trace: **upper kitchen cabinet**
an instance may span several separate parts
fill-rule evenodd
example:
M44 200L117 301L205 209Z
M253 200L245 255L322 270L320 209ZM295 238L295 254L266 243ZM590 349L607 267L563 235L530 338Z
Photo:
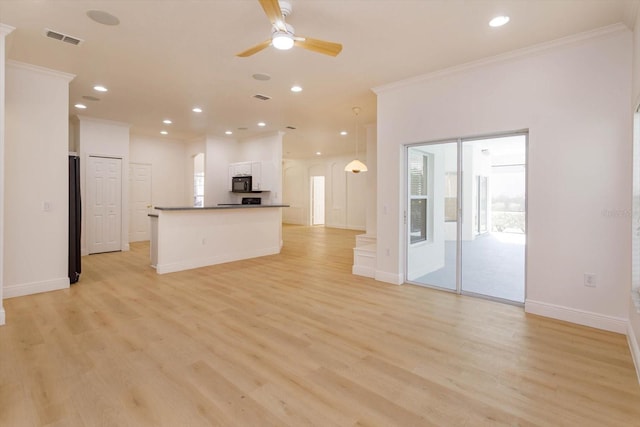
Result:
M275 165L270 161L253 161L251 162L241 162L229 164L229 185L231 185L231 178L237 176L252 176L252 191L271 191L275 176Z
M232 163L229 168L231 177L240 176L253 176L252 169L252 164L255 162L240 162L238 163Z

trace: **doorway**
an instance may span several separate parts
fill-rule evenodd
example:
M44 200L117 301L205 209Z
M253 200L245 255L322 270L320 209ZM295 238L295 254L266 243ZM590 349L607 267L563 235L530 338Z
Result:
M148 215L152 206L151 180L152 168L151 164L130 163L129 168L129 179L130 185L129 189L130 199L129 242L148 241L150 238L150 227Z
M325 176L311 176L311 220L310 218L311 225L325 225Z
M525 297L526 201L526 159L527 133L519 133L489 137L448 141L408 146L406 151L407 173L407 222L406 282L440 288L460 293L477 295L522 304Z
M117 158L89 156L87 175L87 237L89 254L117 251L121 250L122 222L122 160Z
M204 198L205 176L205 157L204 153L199 153L193 157L193 168L194 172L193 185L193 207L204 207Z

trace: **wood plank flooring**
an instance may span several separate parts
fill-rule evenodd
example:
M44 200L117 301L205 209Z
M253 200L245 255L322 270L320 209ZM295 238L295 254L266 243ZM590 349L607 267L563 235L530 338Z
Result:
M288 226L284 228L284 250L278 255L159 276L149 266L148 243L132 244L131 252L84 256L82 280L68 290L4 300L8 324L0 328L0 426L390 426L640 426L640 391L625 336L528 315L521 308L407 285L395 286L350 274L355 231Z

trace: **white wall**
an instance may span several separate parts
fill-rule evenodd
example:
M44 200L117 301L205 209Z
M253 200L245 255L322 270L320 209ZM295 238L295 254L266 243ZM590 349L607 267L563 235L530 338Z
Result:
M79 122L78 135L78 150L80 157L81 199L86 200L86 173L89 156L96 156L122 158L122 211L121 250L125 251L129 250L129 171L128 167L129 161L129 124L98 119L78 115ZM82 203L82 218L81 251L82 255L88 255L87 243L90 230L86 225L87 212L86 203Z
M181 206L185 204L186 172L187 165L184 160L187 146L183 142L165 138L157 138L132 134L130 137L129 158L130 163L139 163L150 164L152 169L151 198L152 206ZM193 177L190 184L193 185Z
M365 213L366 235L375 236L377 231L377 175L378 171L377 158L377 129L376 124L365 125L366 135L366 164L368 168L366 175L366 206Z
M632 267L631 293L640 291L640 236L638 232L640 228L640 114L635 114L634 123L634 145L633 162L634 166L632 200L633 209L632 221L630 230L633 241L631 256ZM629 296L628 309L629 323L628 338L637 373L640 381L640 295ZM635 23L633 37L633 65L632 72L633 86L631 110L630 114L634 114L640 105L640 12L637 13Z
M0 23L0 170L4 171L5 166L5 144L4 140L5 130L5 87L6 37L16 28ZM4 265L3 261L4 255L4 189L5 185L4 173L0 172L0 325L4 325L6 320L6 316L2 301L3 301L4 271Z
M5 182L4 205L5 209L3 293L5 298L69 287L68 271L68 102L69 82L73 79L72 75L8 60L6 71L6 113L4 178Z
M404 229L402 225L401 156L403 144L462 136L486 135L499 132L529 129L527 287L526 311L621 332L626 329L630 275L630 219L621 215L607 215L606 212L625 212L631 208L631 123L629 111L631 100L631 33L620 25L584 35L575 36L552 45L529 49L478 63L377 88L378 98L378 162L385 164L378 174L378 261L376 278L393 283L403 282ZM584 272L597 274L597 288L583 286Z
M208 136L206 139L205 164L205 189L204 202L205 206L214 206L221 203L232 203L232 196L229 190L229 164L242 160L237 160L237 144L235 140L226 138L212 137Z
M299 160L285 160L283 167L283 203L291 206L283 209L283 222L290 224L310 225L311 209L311 176L325 176L325 226L335 228L343 228L359 230L366 230L366 211L367 201L371 194L366 191L367 176L368 172L357 174L344 171L344 167L353 159L350 155L341 157L322 158Z

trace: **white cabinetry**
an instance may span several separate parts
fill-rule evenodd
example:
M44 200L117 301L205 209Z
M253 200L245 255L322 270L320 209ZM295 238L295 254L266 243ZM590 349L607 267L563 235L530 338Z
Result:
M261 162L251 162L252 187L252 191L269 191L268 185L265 185L264 178L262 172Z
M230 165L230 174L232 177L237 176L252 176L252 162L241 162L239 163L234 163Z
M273 163L269 161L253 161L251 162L241 162L229 164L229 187L231 184L231 178L235 176L252 176L252 191L270 191L273 183L275 172L275 167Z

